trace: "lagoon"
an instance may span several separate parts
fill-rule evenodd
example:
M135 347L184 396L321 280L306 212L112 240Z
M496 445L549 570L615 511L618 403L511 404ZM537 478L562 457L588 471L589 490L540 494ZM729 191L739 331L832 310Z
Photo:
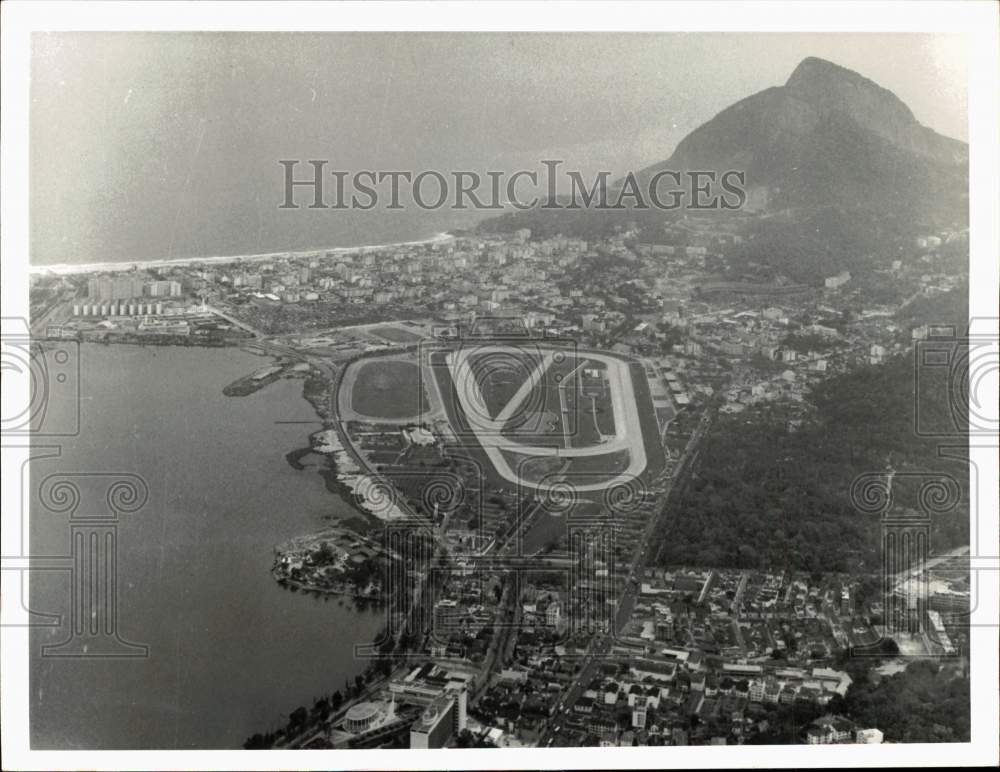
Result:
M293 470L283 456L304 445L321 424L302 395L302 380L281 380L247 397L229 398L222 395L223 386L270 361L242 351L84 344L80 350L80 434L59 440L60 456L31 462L31 554L69 554L68 518L45 510L38 499L38 482L52 473L126 472L141 475L149 486L149 501L137 513L124 516L118 530L118 629L124 639L149 646L149 657L136 659L60 659L38 656L41 644L60 642L68 636L68 624L33 632L31 654L31 747L45 749L238 748L251 733L278 728L295 708L340 688L366 665L353 657L353 645L370 641L382 625L382 611L358 612L347 600L319 599L281 589L269 574L275 545L358 513L339 496L328 491L316 469ZM30 602L33 611L68 614L70 593L69 572L32 572ZM49 411L76 410L75 403L50 404Z

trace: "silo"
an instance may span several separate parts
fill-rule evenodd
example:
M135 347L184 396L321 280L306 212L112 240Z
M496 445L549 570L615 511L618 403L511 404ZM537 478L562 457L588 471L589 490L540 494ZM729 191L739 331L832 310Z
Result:
M80 305L76 303L73 307L73 316L75 317L79 317L80 315Z

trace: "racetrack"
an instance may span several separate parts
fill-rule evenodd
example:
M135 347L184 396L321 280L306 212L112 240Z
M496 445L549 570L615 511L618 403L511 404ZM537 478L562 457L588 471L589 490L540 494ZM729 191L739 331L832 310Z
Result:
M374 358L363 358L350 363L344 373L338 393L338 413L341 419L394 425L428 423L442 416L443 412L439 395L422 387L430 379L418 373L416 368L423 367L414 353L401 353ZM368 411L358 408L355 390L359 376L364 376L363 370L385 363L394 362L411 364L414 368L414 376L405 385L403 393L406 397L405 402L417 409L418 403L424 403L424 409L408 415L401 414L411 412L407 410L400 413Z
M504 425L527 398L534 384L539 383L555 356L560 352L556 349L547 349L536 368L495 418L491 418L481 408L486 402L468 360L471 355L510 352L510 346L486 346L449 352L446 361L460 406L476 439L501 477L520 486L537 490L547 490L569 483L578 492L605 490L616 485L627 484L645 471L647 460L631 371L629 364L615 357L589 352L585 358L603 363L607 368L615 421L615 434L602 444L585 447L566 447L522 444L501 433ZM573 483L572 478L548 483L527 481L517 475L504 457L502 449L530 456L555 456L568 459L586 456L600 456L626 449L629 453L629 466L615 478L592 483Z

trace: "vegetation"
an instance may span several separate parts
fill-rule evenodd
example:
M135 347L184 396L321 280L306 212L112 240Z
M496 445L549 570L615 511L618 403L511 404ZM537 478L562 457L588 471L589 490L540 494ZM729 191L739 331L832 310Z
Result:
M803 742L805 730L816 719L826 714L843 716L853 722L858 729L875 728L882 730L886 742L968 742L970 737L970 721L969 680L930 660L918 660L910 663L905 670L888 677L868 677L872 660L867 660L852 673L855 679L845 697L835 696L826 708L803 701L771 708L767 716L767 728L752 738L751 744L787 744Z
M791 349L803 354L807 354L811 352L820 352L831 348L831 341L823 336L818 334L790 334L781 341L781 347Z
M902 243L909 241L912 233L912 220L908 217L897 217L887 212L874 212L861 208L831 206L804 212L799 217L784 219L779 218L755 220L741 249L734 254L734 267L739 268L752 264L767 265L775 272L806 283L821 283L823 278L848 270L854 273L867 273L875 264L874 256L893 255Z
M969 678L955 675L951 668L941 666L933 660L918 660L910 663L905 670L888 677L855 680L842 700L838 697L829 705L834 712L838 712L856 722L861 728L876 727L883 731L886 742L968 742L970 737L970 721Z
M351 407L361 415L385 418L403 418L419 414L429 409L426 397L421 387L419 370L413 362L396 360L374 360L361 363L351 393Z
M549 238L560 234L590 240L604 239L625 228L634 220L643 218L651 220L657 214L662 224L663 213L655 210L611 209L588 209L548 208L537 206L527 210L507 213L484 221L476 228L479 232L491 234L511 233L522 228L530 229L534 238ZM568 202L560 199L560 207Z
M809 725L816 719L828 712L825 708L811 702L798 700L789 704L777 706L768 705L769 712L766 716L767 728L757 733L750 738L749 743L754 745L793 744L804 742L804 734Z
M749 568L871 572L880 569L878 517L858 511L849 497L853 480L863 473L882 472L890 462L896 469L951 474L966 491L967 471L962 464L938 457L936 439L917 436L914 430L915 399L913 358L907 355L880 366L865 368L826 380L809 395L816 412L796 430L792 430L781 407L761 407L736 416L721 417L705 441L697 470L676 505L669 509L660 559L664 564L732 565ZM936 549L946 549L967 540L967 508L960 507L933 520L932 541ZM937 422L949 420L946 382L920 382L920 409L940 412ZM919 479L899 476L894 487L896 505L916 507Z

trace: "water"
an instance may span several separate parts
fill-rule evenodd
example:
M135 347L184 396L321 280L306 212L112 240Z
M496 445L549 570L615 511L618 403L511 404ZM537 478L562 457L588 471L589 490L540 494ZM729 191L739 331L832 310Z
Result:
M81 349L81 432L63 443L61 457L33 463L31 554L68 554L68 517L44 510L37 499L38 484L52 472L133 472L147 480L150 500L138 513L124 516L118 532L119 630L124 639L150 646L148 659L58 659L38 656L39 644L64 641L68 627L39 631L33 639L31 671L31 738L35 748L233 748L254 732L277 728L298 705L310 706L314 697L340 689L364 667L353 658L353 643L370 641L382 624L379 612L357 612L346 599L325 601L281 589L270 576L273 546L287 538L316 530L334 518L356 514L336 495L328 492L316 470L295 471L284 461L285 452L304 445L319 425L296 380L281 380L246 398L227 398L220 393L224 385L266 362L244 351L85 345ZM32 575L31 610L66 614L69 609L69 574L45 572ZM92 496L79 509L107 510ZM67 411L73 407L60 403L49 410Z
M445 128L457 116L438 81L406 63L419 61L428 54L403 52L404 39L378 44L369 35L109 34L39 35L33 42L31 131L31 261L34 265L117 263L223 255L242 255L419 240L456 227L469 227L482 213L444 209L426 211L402 196L403 209L390 209L389 185L379 186L379 203L372 209L309 209L309 195L295 194L300 209L285 209L285 172L278 159L303 161L294 169L294 179L311 179L307 159L328 159L324 201L334 204L332 169L348 172L348 194L354 173L361 170L460 170L485 157L481 138L457 154L458 135L446 138ZM424 198L434 202L439 192L432 179L425 187ZM466 118L481 132L484 125L476 109ZM415 89L439 98L434 103L414 93ZM439 60L445 49L430 43ZM401 58L398 65L387 62L387 54ZM441 65L441 69L454 75L455 67Z

